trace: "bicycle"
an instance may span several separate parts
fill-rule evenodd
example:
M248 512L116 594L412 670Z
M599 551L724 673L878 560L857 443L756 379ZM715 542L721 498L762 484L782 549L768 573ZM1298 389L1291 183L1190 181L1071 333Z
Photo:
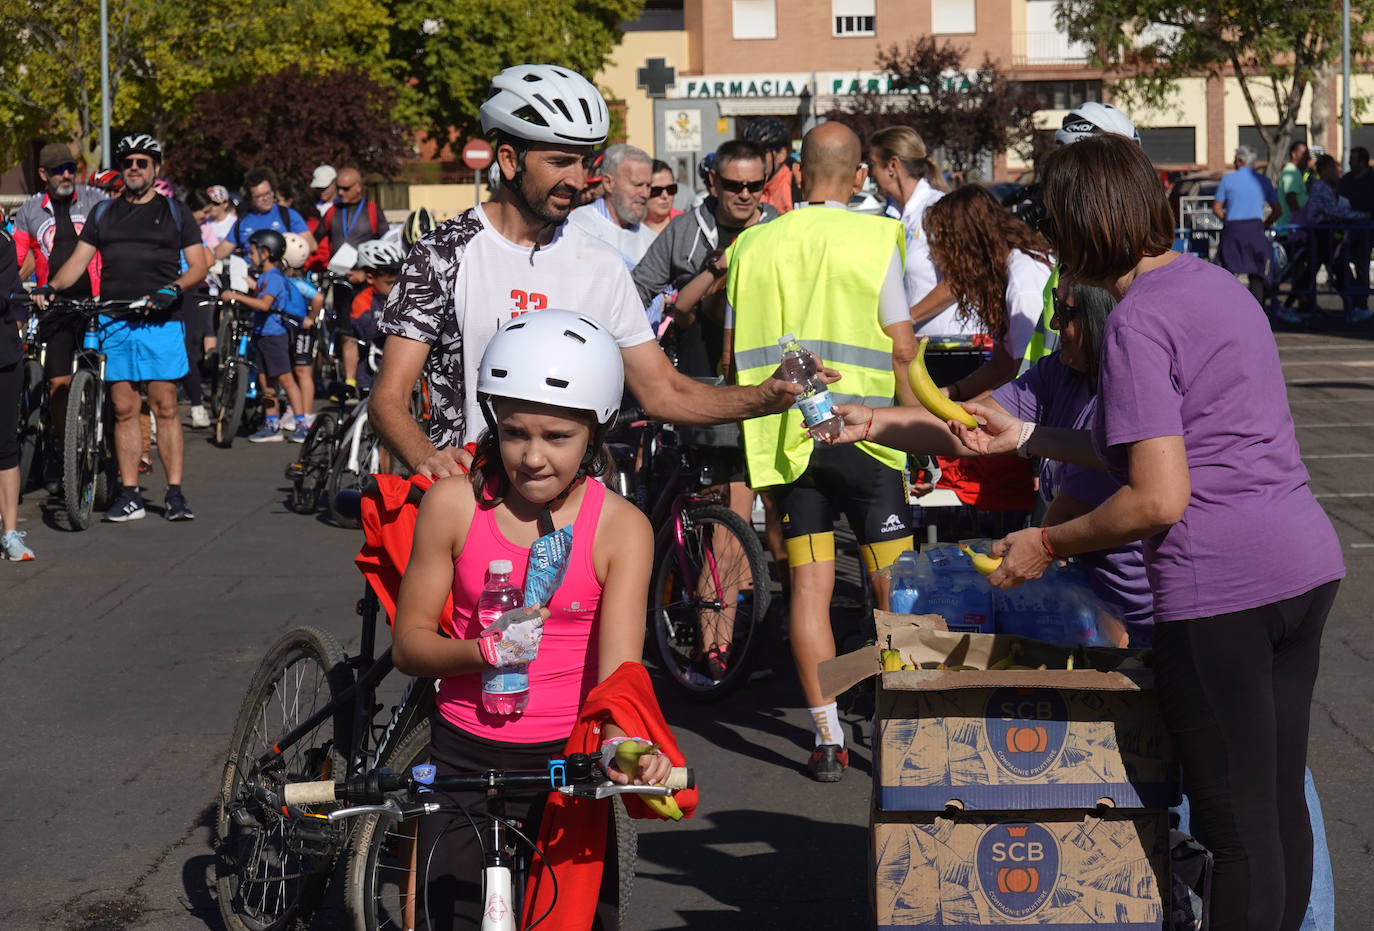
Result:
M279 805L291 819L323 819L333 823L364 815L374 823L400 823L444 810L443 804L423 799L434 792L486 792L485 810L454 808L466 814L478 834L477 818L485 821L482 931L517 931L516 916L523 899L523 875L512 847L512 834L538 855L538 848L517 824L503 815L502 803L509 795L553 792L584 799L614 799L627 794L666 796L695 784L691 769L676 766L663 786L618 785L603 778L599 755L575 754L549 761L545 770L490 771L437 777L431 764L419 764L397 775L383 768L342 782L312 781L285 785L280 797L265 796L262 803ZM632 864L636 853L635 833L618 831L618 856ZM400 901L396 911L369 917L390 921L414 910L415 901ZM303 806L324 806L343 801L347 807L325 812L303 810ZM551 914L557 899L557 881L553 876L554 894L549 909L531 924L532 929ZM621 885L621 914L625 912L627 889ZM367 923L367 931L373 931L390 925ZM425 888L425 878L417 875L415 889ZM625 809L614 803L611 807L619 819ZM423 851L415 851L416 861L427 860ZM375 864L369 872L374 878L379 874Z
M729 466L711 448L732 448L722 437L730 428L679 428L643 419L630 424L632 444L610 444L618 465L613 487L638 505L649 518L655 534L654 566L649 596L647 640L654 660L674 686L696 701L719 701L736 691L749 677L756 664L763 639L760 635L770 602L770 576L760 541L752 526L724 504L710 489L721 481ZM702 642L702 629L720 622L731 629L729 665L719 680L707 675L698 668L707 645Z
M46 349L40 338L38 318L31 312L25 325L22 381L19 402L19 489L21 494L29 488L36 466L42 463L52 454L51 413L43 362ZM27 295L13 295L12 300L27 299Z
M252 315L225 303L220 297L216 297L216 310L220 320L218 341L219 361L215 382L211 394L212 418L215 443L222 448L230 448L242 425L248 400L257 398L257 386L252 374L251 342L253 331Z

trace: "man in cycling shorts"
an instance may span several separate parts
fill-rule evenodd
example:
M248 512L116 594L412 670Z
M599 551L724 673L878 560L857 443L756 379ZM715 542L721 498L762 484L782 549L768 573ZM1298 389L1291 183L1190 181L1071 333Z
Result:
M411 248L377 329L388 337L386 353L368 405L371 421L392 451L410 468L433 478L460 473L472 459L464 444L476 440L484 422L477 404L476 383L481 355L500 326L517 315L556 307L582 314L604 326L621 347L627 384L651 418L701 426L787 409L798 389L774 376L748 387L709 387L676 371L656 343L629 273L617 251L565 221L585 184L584 158L605 140L609 127L608 107L595 87L578 73L553 65L520 65L501 72L481 108L482 128L493 140L500 183L491 199L440 225ZM428 437L412 419L408 402L416 380L427 367L433 414Z
M204 280L208 269L199 227L186 205L157 192L154 187L162 162L162 145L149 134L135 133L121 138L113 153L125 180L121 196L92 211L69 258L50 280L51 291L61 292L77 283L98 251L101 258L101 298L113 301L133 301L143 308L143 316L106 318L101 328L101 348L106 356L106 376L116 415L115 442L122 486L104 518L120 523L145 517L144 503L138 488L139 460L142 448L139 414L142 404L139 385L146 385L148 403L157 419L158 449L168 480L164 516L167 520L191 520L193 516L181 488L184 444L175 383L189 372L181 314L182 292Z
M789 333L844 376L831 395L837 403L863 398L866 405L891 406L894 393L903 405L916 403L905 374L916 348L903 283L905 232L899 220L850 212L845 205L866 179L858 137L842 124L829 121L810 131L803 140L801 160L805 205L774 220L745 229L729 249L727 343L732 345L738 383L754 384L779 364L779 337ZM912 545L911 513L903 481L904 454L870 443L840 446L816 445L804 432L800 411L744 421L743 432L751 488L771 487L781 517L791 576L790 640L799 677L815 729L815 747L806 768L818 782L838 782L849 761L833 695L821 693L817 664L836 655L829 610L834 588L834 522L841 511L848 517L870 576Z

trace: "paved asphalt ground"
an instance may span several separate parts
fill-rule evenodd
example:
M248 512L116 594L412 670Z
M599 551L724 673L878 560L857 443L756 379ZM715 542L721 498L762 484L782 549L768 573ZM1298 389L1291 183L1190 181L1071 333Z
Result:
M282 470L293 450L279 445L215 449L190 432L186 489L198 520L168 525L156 510L139 524L96 526L82 534L60 531L41 494L26 499L21 514L38 562L0 565L0 671L5 707L0 775L0 927L8 929L219 929L210 844L213 805L234 716L262 652L284 629L315 623L356 644L355 602L362 581L350 564L360 536L286 511ZM853 718L853 769L839 786L812 784L800 769L812 740L788 658L775 650L775 673L719 707L688 707L661 691L666 712L705 788L694 820L644 826L633 924L642 928L859 928L864 924L870 726ZM1323 667L1312 712L1311 765L1320 789L1337 885L1338 929L1368 928L1374 867L1374 808L1367 793L1374 771L1374 580L1374 343L1347 332L1279 335L1292 407L1314 486L1339 531L1350 570L1324 636ZM349 927L337 896L316 919L317 929ZM164 487L160 467L149 482L150 501L160 503Z

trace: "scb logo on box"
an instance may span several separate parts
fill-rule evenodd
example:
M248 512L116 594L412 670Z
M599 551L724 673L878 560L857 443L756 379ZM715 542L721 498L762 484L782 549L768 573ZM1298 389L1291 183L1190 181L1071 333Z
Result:
M1046 689L1006 688L994 691L989 700L986 712L986 729L990 748L999 765L1008 772L1020 778L1032 778L1046 771L1057 759L1064 745L1067 732L1067 710L1059 691Z
M1023 918L1033 915L1049 900L1059 874L1059 850L1056 840L1048 830L1036 824L1003 823L990 826L977 844L976 863L981 885L988 900L996 909L1011 918Z

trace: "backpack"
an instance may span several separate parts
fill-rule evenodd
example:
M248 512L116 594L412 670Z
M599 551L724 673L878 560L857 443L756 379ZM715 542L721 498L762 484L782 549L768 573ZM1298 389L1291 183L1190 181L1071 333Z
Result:
M86 222L95 225L99 230L99 223L106 209L117 198L107 198L96 203L91 210ZM182 217L178 208L180 204L170 196L163 194L162 197L167 201L179 239L183 229ZM186 261L183 249L178 251L179 272L185 272L189 266Z

